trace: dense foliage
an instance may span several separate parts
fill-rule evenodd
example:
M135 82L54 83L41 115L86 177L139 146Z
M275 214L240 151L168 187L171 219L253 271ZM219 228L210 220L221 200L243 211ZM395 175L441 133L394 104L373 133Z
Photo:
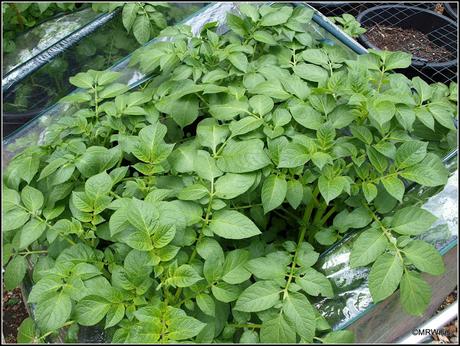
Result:
M112 342L313 342L352 341L347 331L334 332L312 304L317 296L333 297L335 287L314 267L320 252L354 229L364 229L352 250L351 266L371 265L369 287L375 303L386 298L400 286L402 307L410 314L423 314L432 292L419 273L442 274L443 260L433 246L414 238L430 228L436 217L418 206L401 207L408 181L425 186L444 186L449 175L439 156L455 146L456 85L428 84L418 77L411 80L393 70L410 65L409 54L378 51L354 59L339 47L323 43L309 25L313 12L308 8L279 5L258 7L240 4L241 16L227 14L228 33L216 34L217 23L207 23L197 38L187 26L167 27L160 35L170 38L139 49L130 61L153 78L135 92L117 81L118 72L90 70L70 78L72 84L82 89L62 99L79 107L46 130L40 146L31 146L12 160L4 174L3 224L5 284L8 289L18 286L25 276L28 260L33 266L33 287L27 301L36 304L36 326L28 319L21 328L25 340L40 340L66 326L72 336L80 326L101 325Z

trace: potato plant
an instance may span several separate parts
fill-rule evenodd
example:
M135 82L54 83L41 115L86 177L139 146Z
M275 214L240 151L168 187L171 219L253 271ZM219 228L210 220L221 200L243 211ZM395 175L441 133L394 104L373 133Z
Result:
M139 49L130 62L153 77L134 92L118 81L119 72L88 70L69 79L79 90L61 100L75 107L44 132L39 145L30 146L11 161L4 174L3 223L5 282L7 289L20 285L31 263L33 287L27 300L35 305L35 323L28 319L22 328L28 340L42 341L65 326L73 336L80 326L100 326L112 342L245 342L285 343L304 342L350 342L354 338L348 331L333 331L314 305L319 296L332 298L335 288L315 266L320 253L352 230L362 230L349 259L353 267L370 265L369 288L375 302L388 298L399 286L403 308L410 314L422 314L430 300L431 290L419 273L442 274L444 261L432 245L417 239L437 218L418 206L401 207L408 183L443 187L449 175L440 157L455 145L456 85L428 84L418 77L410 79L393 71L410 65L411 57L407 53L376 51L354 58L339 46L326 44L311 29L312 11L304 7L239 5L240 15L227 14L228 33L216 33L217 23L207 23L196 37L187 26L166 27L161 34L165 39Z

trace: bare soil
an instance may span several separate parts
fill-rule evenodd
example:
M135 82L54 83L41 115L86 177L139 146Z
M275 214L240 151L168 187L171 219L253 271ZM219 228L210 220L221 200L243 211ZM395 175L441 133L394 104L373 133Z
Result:
M4 341L7 343L16 343L17 329L25 318L29 316L23 301L21 291L18 287L12 291L3 290L3 331Z
M430 62L444 62L454 58L453 53L444 47L437 45L430 40L426 34L414 29L404 29L397 27L392 27L377 24L366 28L368 30L365 35L370 42L377 47L383 50L396 51L403 51L411 54L418 59Z

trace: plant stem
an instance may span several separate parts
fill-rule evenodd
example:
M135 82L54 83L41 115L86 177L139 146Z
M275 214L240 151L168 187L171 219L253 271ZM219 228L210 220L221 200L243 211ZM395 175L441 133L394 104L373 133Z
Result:
M403 261L403 258L401 254L401 250L397 247L397 244L393 242L394 237L392 236L391 231L386 228L385 226L373 211L368 207L370 206L365 205L368 210L371 214L373 219L377 222L384 234L387 238L389 242L394 248L398 256L400 257L401 261Z
M230 327L239 328L260 328L263 326L260 324L229 324Z
M22 255L39 254L44 254L49 252L46 250L45 250L27 251L29 250L23 252L19 252L16 254Z
M310 203L305 210L303 218L301 225L301 229L294 256L291 266L291 268L287 282L283 292L283 299L286 299L288 295L288 289L293 278L297 259L300 248L303 241L304 240L307 228L312 213L313 207L313 203Z
M329 218L336 210L336 206L334 205L322 218L320 222L320 225L324 225Z

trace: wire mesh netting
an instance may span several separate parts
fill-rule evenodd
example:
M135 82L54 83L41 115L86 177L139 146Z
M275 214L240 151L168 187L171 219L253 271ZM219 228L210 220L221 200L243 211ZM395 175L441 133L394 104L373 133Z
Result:
M420 4L417 6L408 6L404 5L386 5L376 6L368 9L358 15L358 19L363 27L369 30L359 38L369 46L368 38L372 30L377 27L386 28L400 28L406 30L410 30L414 29L423 33L432 44L436 51L445 50L447 54L432 61L417 56L417 51L413 56L413 62L411 67L404 74L411 76L419 76L430 82L439 82L448 83L457 80L457 26L455 22L446 16L430 12Z

